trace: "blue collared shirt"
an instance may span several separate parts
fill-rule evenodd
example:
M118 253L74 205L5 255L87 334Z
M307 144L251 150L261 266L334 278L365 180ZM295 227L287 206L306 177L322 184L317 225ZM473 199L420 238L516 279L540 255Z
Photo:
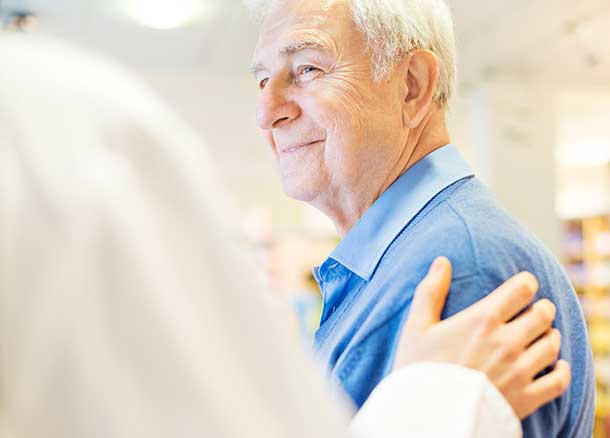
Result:
M573 373L572 384L564 396L545 406L523 422L524 437L591 437L594 413L594 384L592 356L584 320L576 295L558 261L532 235L505 212L492 195L474 175L454 145L448 145L431 153L413 166L379 197L321 266L313 270L323 294L324 304L320 327L315 336L315 353L327 366L331 377L340 384L358 407L362 405L374 387L390 372L403 322L408 315L415 288L437 256L447 256L453 263L452 287L442 317L449 317L479 300L511 276L526 269L537 276L541 287L537 298L549 298L558 308L555 325L563 334L561 356L571 362Z

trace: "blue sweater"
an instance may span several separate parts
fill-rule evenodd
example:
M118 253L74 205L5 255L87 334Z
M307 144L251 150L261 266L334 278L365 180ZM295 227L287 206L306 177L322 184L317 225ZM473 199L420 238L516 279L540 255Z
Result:
M556 326L563 334L561 357L572 363L573 381L565 395L540 409L523 422L524 437L590 438L592 434L594 414L594 382L593 361L582 311L573 289L558 261L540 242L503 210L489 191L475 178L455 147L450 145L431 153L406 172L377 200L324 263L313 271L324 295L324 308L320 327L315 338L315 350L318 357L327 364L331 377L340 384L358 407L363 404L375 386L390 372L403 322L408 315L415 287L424 276L435 257L445 255L453 262L453 283L442 317L449 317L484 297L511 276L522 271L532 272L539 279L540 289L536 299L549 298L557 307Z

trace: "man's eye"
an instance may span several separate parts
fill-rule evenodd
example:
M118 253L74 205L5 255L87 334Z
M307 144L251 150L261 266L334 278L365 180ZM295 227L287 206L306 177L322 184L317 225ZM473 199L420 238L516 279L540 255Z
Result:
M268 78L264 78L266 79L262 79L259 83L259 87L262 91L266 85L268 81Z
M316 71L319 71L319 69L313 66L309 65L306 65L299 68L300 75L301 74L307 74L312 73Z

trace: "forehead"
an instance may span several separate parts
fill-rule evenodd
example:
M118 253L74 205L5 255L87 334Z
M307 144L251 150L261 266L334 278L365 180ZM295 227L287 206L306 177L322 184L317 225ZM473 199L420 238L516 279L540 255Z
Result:
M310 46L316 49L316 42L321 46L333 46L344 43L350 39L355 29L350 13L349 0L285 0L280 2L273 12L262 23L254 56L255 60L271 56L283 56L287 54L286 48L302 45ZM336 49L336 47L327 47L331 49Z

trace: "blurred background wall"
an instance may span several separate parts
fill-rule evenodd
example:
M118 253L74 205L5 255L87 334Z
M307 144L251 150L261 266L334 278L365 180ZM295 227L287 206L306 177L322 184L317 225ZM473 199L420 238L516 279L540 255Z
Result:
M610 437L610 134L610 2L606 0L511 0L451 0L458 40L459 86L449 119L453 138L479 175L497 195L504 205L545 243L563 261L579 293L588 318L599 377L597 437ZM202 135L218 165L226 188L238 207L245 240L256 253L270 277L270 287L297 304L305 332L314 330L319 298L309 275L310 267L323 260L338 240L328 220L307 206L287 199L282 193L269 157L255 125L254 112L258 89L247 71L258 30L238 0L0 0L5 29L25 26L32 32L57 36L123 62L161 94ZM21 12L35 12L36 22L14 23Z

